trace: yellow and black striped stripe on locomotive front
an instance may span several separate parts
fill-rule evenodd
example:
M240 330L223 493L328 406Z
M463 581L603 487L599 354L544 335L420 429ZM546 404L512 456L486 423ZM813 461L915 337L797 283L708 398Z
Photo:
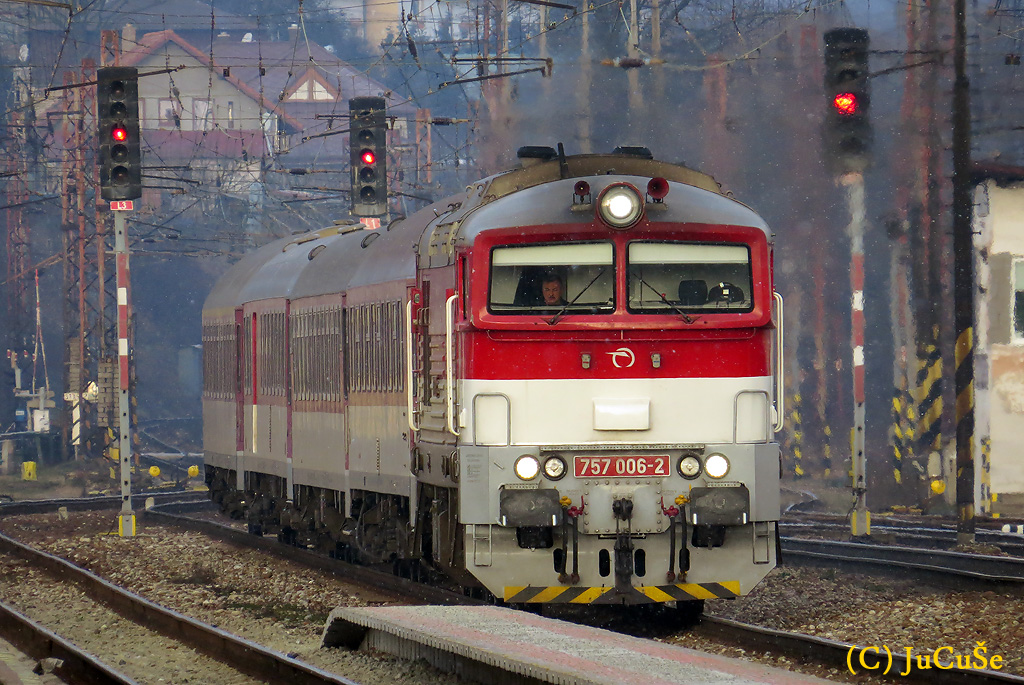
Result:
M513 603L574 603L579 604L626 603L630 604L737 597L740 593L740 581L724 581L716 583L698 583L635 587L627 594L615 593L613 587L532 586L506 586L504 590L504 600Z

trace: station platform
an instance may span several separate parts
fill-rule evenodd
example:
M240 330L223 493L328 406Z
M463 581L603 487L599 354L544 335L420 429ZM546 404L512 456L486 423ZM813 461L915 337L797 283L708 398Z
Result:
M751 684L823 683L828 682L810 676L586 626L501 607L391 606L377 607L337 608L329 616L322 638L322 646L384 651L406 659L424 659L438 668L481 683L556 683L564 685L620 685L631 682L647 685L686 685L710 683Z

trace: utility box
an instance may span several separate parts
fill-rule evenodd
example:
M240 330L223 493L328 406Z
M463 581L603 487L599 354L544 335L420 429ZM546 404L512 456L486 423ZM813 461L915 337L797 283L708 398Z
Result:
M50 413L49 409L33 409L32 412L33 431L37 433L49 433L51 426L50 417Z
M22 463L22 481L37 481L36 466L36 462L32 461L27 461Z

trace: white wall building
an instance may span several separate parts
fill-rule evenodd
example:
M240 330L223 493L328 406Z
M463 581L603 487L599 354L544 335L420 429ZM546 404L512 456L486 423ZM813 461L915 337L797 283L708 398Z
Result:
M978 513L1019 511L1018 505L1024 505L1024 168L978 164L980 182L975 187L974 224L976 252L976 273L975 378L976 400L975 432L976 500Z

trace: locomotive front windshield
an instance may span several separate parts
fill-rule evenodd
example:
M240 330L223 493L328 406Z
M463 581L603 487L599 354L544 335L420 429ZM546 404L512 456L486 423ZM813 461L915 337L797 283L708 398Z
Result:
M680 309L697 312L745 312L753 309L750 252L748 246L736 245L637 241L629 244L627 252L628 270L628 310L637 313L662 313Z
M582 314L611 313L615 307L615 290L614 247L611 242L529 245L495 247L492 252L489 297L489 310L494 313L509 314L522 314L531 313L556 314L561 311Z

